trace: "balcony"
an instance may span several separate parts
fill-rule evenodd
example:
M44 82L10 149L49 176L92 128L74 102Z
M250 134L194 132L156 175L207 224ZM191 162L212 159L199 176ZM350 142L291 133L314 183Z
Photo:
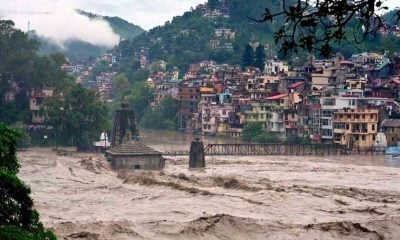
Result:
M339 134L344 134L346 131L346 129L340 129L337 128L333 129L333 132Z

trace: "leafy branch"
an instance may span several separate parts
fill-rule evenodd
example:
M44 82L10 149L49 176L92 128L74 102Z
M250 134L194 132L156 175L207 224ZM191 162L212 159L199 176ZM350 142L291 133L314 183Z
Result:
M345 0L298 0L295 2L287 0L282 0L282 10L273 14L267 7L261 19L252 19L258 22L269 22L273 23L278 19L283 17L284 21L281 27L274 34L275 43L281 46L281 51L285 54L292 51L296 53L301 49L306 50L309 52L315 51L320 52L322 56L327 57L332 54L332 43L341 43L349 37L348 33L352 33L352 38L358 43L362 42L370 35L376 35L379 30L384 26L380 13L389 8L384 5L384 0L355 0L351 1ZM400 21L400 9L396 14L396 22Z

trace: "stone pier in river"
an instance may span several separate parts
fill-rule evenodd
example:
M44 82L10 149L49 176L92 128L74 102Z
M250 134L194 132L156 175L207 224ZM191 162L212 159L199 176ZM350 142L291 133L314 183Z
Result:
M205 155L203 142L198 139L195 139L197 140L191 142L190 152L189 159L189 168L193 168L191 169L198 168L205 168Z

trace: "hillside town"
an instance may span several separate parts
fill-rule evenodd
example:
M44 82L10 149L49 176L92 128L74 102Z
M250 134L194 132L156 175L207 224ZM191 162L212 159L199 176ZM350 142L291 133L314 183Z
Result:
M336 144L370 150L376 143L376 136L381 130L385 133L389 145L397 145L400 127L399 110L400 61L393 62L380 54L366 52L354 55L349 59L345 59L339 54L334 58L326 60L317 60L312 57L304 66L289 71L286 63L278 60L266 60L265 69L249 68L243 70L239 67L205 61L190 66L183 79L162 78L163 74L159 73L152 75L147 81L148 86L154 89L154 102L169 94L180 102L181 129L188 132L209 135L225 134L234 137L240 137L244 125L248 122L260 122L266 131L273 133L283 139L291 137L309 137L312 141L327 144Z
M331 59L317 60L312 54L304 65L290 70L286 62L275 59L266 59L264 69L249 67L243 69L239 66L217 63L213 61L203 61L191 65L182 77L177 69L167 70L165 61L156 61L156 71L151 71L145 85L154 91L150 106L156 106L168 95L179 102L179 130L190 133L213 136L221 135L239 139L247 122L261 123L265 131L275 135L282 140L293 138L309 138L313 143L330 144L338 144L348 148L368 150L380 145L377 133L384 132L388 146L397 146L400 127L400 57L394 57L391 61L387 56L377 53L366 52L352 55L350 59L345 59L340 53ZM112 79L116 72L102 72L92 80L86 80L97 63L104 62L111 65L117 63L117 55L110 53L99 57L86 69L82 65L64 66L67 71L76 74L77 82L85 81L89 87L98 91L104 101L113 101ZM35 101L31 100L33 119L38 123L44 120L37 116L38 107L34 106ZM49 90L44 89L42 94L32 94L32 98L42 98L50 94ZM141 54L137 54L142 64L148 65ZM260 43L253 44L255 49Z
M356 53L346 59L340 52L330 59L318 59L311 54L302 60L296 59L289 63L279 59L270 42L259 42L254 38L247 44L254 54L261 51L261 64L249 66L218 63L212 60L204 60L191 65L186 69L180 69L172 64L155 56L150 56L150 49L144 45L138 47L130 57L136 60L137 70L145 73L146 79L140 79L152 93L148 106L155 108L168 96L179 103L178 120L179 130L188 133L211 136L229 136L233 138L241 138L246 124L253 122L261 125L264 131L283 141L290 139L307 139L313 143L341 145L349 149L369 150L384 145L397 146L400 129L400 54L389 52L366 52ZM113 85L113 80L119 73L123 54L120 49L116 48L91 60L65 64L61 67L78 82L88 88L97 91L104 102L112 103L116 100L117 90ZM46 117L41 110L41 104L45 98L53 95L54 88L48 87L41 89L36 89L30 94L31 128L38 129L45 128ZM226 50L233 51L232 40L237 39L238 32L234 28L218 26L211 31L212 39L206 42L213 51ZM220 1L219 5L201 4L191 11L199 11L204 19L230 18L230 1ZM399 37L399 26L384 23L378 32L382 38ZM180 30L177 34L189 37L197 30L188 28ZM6 94L6 101L12 101L19 90L15 89ZM163 42L162 37L149 39L150 42ZM382 141L382 135L378 137L379 133L383 133L387 139Z

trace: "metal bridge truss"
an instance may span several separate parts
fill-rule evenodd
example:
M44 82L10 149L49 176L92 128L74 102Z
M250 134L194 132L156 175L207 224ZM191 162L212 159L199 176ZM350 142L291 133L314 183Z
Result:
M208 144L205 149L205 155L230 155L234 156L261 155L314 155L318 156L327 155L331 155L344 154L343 149L338 146L332 145L303 145L281 144Z

